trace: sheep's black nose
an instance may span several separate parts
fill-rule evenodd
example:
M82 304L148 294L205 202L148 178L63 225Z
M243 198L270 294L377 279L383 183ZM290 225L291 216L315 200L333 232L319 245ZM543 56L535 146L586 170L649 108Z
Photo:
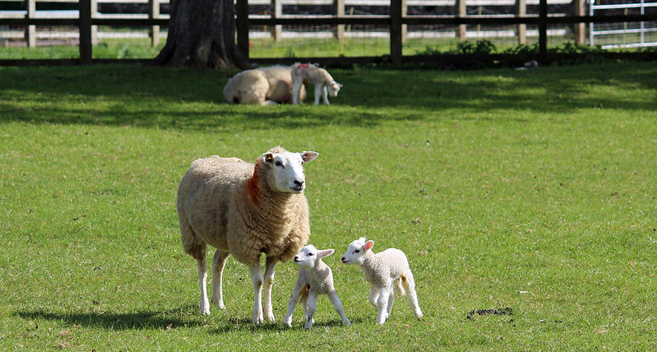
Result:
M303 186L304 182L305 181L301 181L295 180L294 183L298 186Z

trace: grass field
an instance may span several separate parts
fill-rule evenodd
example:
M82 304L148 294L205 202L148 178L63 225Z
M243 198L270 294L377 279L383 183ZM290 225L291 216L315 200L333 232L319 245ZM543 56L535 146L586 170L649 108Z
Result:
M611 63L530 70L432 71L352 69L330 71L345 87L329 106L233 106L222 103L221 90L230 73L120 65L76 67L0 68L0 279L0 350L141 351L327 351L418 351L655 350L657 346L657 181L657 66L653 63ZM247 268L230 258L224 276L226 312L213 308L211 317L198 313L199 293L195 261L181 250L175 206L177 185L193 159L215 154L251 160L279 143L292 151L316 150L321 156L306 166L313 244L319 248L334 248L337 253L324 261L333 268L336 286L352 326L345 328L325 297L320 297L313 330L304 331L301 308L297 308L292 329L283 328L282 321L296 276L292 263L279 264L273 294L276 323L252 325L253 292ZM375 325L376 310L367 302L368 287L359 269L338 262L348 243L362 235L375 241L375 252L393 246L406 252L415 275L423 320L414 319L407 303L399 299L386 325ZM477 314L477 310L509 311L513 314Z

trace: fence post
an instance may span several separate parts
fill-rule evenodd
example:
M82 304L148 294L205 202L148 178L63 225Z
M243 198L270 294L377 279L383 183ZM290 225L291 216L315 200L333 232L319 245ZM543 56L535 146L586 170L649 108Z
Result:
M236 22L237 38L237 45L239 52L243 55L245 59L249 60L249 24L248 19L249 13L248 0L237 0L235 8L236 12L236 16L237 24Z
M586 44L586 27L585 23L574 23L575 40L576 44L580 44L581 45ZM574 5L575 7L574 12L576 16L586 16L586 0L574 0Z
M464 0L456 0L457 5L458 9L458 14L459 18L465 18L467 15L467 10L466 1ZM460 24L459 27L458 36L461 41L465 41L467 38L467 25L465 24Z
M539 61L541 65L545 65L548 63L547 44L548 39L547 36L547 21L548 11L547 0L540 0L539 5Z
M345 0L335 0L336 12L336 16L339 18L344 18L345 16ZM341 24L342 25L337 25L337 29L336 34L337 37L339 42L340 48L342 48L344 43L344 37L345 25Z
M25 36L26 36L27 46L31 48L36 46L36 25L28 25L26 29ZM25 2L27 14L26 15L28 19L34 18L36 13L36 0L27 0Z
M518 44L523 45L527 44L526 43L526 24L522 23L520 23L517 28L518 42ZM526 0L517 0L517 13L519 18L525 18L526 16Z
M272 0L272 5L274 9L273 18L278 18L282 17L283 13L283 5L282 0ZM279 42L282 36L282 25L275 25L274 30L274 38L276 42Z
M83 65L91 64L92 60L92 45L91 4L91 0L79 0L79 46L80 64Z
M160 15L160 0L149 0L149 19L159 19ZM159 45L160 35L160 25L154 25L150 27L151 46L155 47ZM97 0L92 0L95 1Z
M390 51L391 63L396 66L402 66L402 61L403 34L402 27L402 8L403 0L391 0L390 5Z

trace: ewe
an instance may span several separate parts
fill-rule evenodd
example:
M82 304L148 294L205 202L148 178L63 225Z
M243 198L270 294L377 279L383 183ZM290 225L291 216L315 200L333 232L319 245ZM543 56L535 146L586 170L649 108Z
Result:
M298 302L303 306L305 319L305 328L310 329L314 323L313 316L316 310L318 294L327 295L332 304L346 326L352 325L345 314L340 300L334 287L331 268L323 262L321 258L333 255L334 249L318 250L313 245L307 245L302 250L294 259L294 263L300 266L298 278L291 297L288 304L288 308L284 323L291 328L293 311Z
M248 104L271 105L282 103L290 103L292 100L293 83L291 74L292 66L272 66L261 68L248 70L241 72L229 79L223 90L224 98L227 103L234 104ZM304 87L301 87L299 93L302 101L305 97L306 93Z
M403 252L395 248L391 248L376 254L371 250L374 244L371 240L366 242L364 237L349 244L347 251L342 258L342 262L347 265L351 264L360 266L367 280L371 285L369 296L370 303L378 309L377 324L383 324L390 314L394 303L394 295L393 280L401 294L407 297L414 314L418 319L423 316L418 303L413 275L410 269L407 258Z
M308 204L303 192L306 185L302 163L314 160L319 154L315 152L292 153L276 146L260 156L255 165L233 158L211 157L194 161L179 185L177 207L181 232L181 240L185 251L197 260L201 292L200 310L202 314L210 315L210 311L206 288L207 273L206 256L206 244L217 248L212 261L212 303L225 310L222 291L222 273L229 253L249 267L255 292L255 304L253 312L253 322L260 324L265 318L274 321L271 303L271 291L273 283L275 265L280 261L284 262L293 258L307 242L310 233ZM259 258L262 252L266 257L264 282ZM264 318L261 297L263 282L265 287Z

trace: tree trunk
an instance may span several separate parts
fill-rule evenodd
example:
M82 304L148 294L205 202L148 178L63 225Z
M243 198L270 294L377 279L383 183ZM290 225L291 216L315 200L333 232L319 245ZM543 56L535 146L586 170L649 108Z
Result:
M235 12L233 0L172 0L170 4L171 8L171 15L166 45L154 60L155 64L170 67L180 67L185 66L216 69L221 68L248 68L248 61L239 53L235 40Z

